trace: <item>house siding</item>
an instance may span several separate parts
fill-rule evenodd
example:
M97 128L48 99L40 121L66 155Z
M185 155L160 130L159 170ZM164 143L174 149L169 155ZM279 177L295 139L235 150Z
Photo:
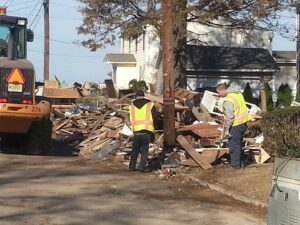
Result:
M115 81L115 85L117 89L128 89L129 87L129 82L137 77L137 74L135 69L135 65L127 64L128 65L119 64L117 67Z
M293 97L296 97L297 91L297 77L296 64L286 65L280 65L279 63L280 71L274 73L274 80L271 84L275 93L277 93L279 88L282 84L288 84L292 92Z
M187 40L189 44L203 44L209 46L237 47L250 48L262 48L267 49L271 52L272 45L271 42L273 37L272 32L264 31L258 31L254 32L249 30L235 29L217 28L199 24L194 22L187 23L187 29L189 33ZM200 41L202 42L192 41L196 39L202 40ZM218 21L214 21L217 23L223 23Z
M147 27L145 30L145 36L141 35L138 37L137 42L134 39L129 49L129 40L122 40L123 46L123 53L129 53L134 54L137 61L136 70L138 75L132 79L143 80L148 84L151 84L154 88L154 94L161 94L163 89L162 62L157 70L155 69L156 61L159 55L160 43L159 39L154 35L156 35L152 27ZM137 43L137 48L136 44Z

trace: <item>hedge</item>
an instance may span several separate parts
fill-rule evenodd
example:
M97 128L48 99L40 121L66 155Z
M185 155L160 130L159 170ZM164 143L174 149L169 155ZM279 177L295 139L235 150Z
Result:
M271 112L267 112L263 113L262 118L261 125L262 131L264 135L264 142L263 146L266 151L272 156L295 157L300 159L300 107L289 107L281 109L277 109Z

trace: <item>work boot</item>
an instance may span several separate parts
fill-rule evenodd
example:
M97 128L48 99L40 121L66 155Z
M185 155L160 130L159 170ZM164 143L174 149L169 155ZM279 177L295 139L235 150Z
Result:
M130 171L137 171L137 169L135 168L129 168Z
M231 165L231 168L235 170L242 170L245 168L237 165Z

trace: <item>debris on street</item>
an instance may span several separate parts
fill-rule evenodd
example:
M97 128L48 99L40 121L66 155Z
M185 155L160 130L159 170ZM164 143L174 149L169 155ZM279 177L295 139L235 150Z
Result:
M150 144L149 157L149 167L153 169L162 171L159 176L162 177L168 177L175 174L176 168L191 167L200 167L206 170L211 168L215 165L221 163L227 163L229 151L227 142L220 140L223 128L223 116L221 108L221 101L215 93L207 91L202 95L196 92L192 92L182 88L176 88L175 93L175 108L176 114L174 117L176 130L177 142L172 152L164 151L163 144L163 133L162 122L160 127L156 129L154 142ZM129 105L135 93L130 93L125 95L120 98L111 98L101 95L89 94L79 98L79 103L75 103L64 105L52 105L53 129L53 137L57 140L72 143L78 151L78 154L88 159L105 159L109 157L128 165L132 144L132 132L129 127L128 114ZM259 134L258 136L248 136L244 140L245 145L244 150L248 157L249 163L265 163L270 157L262 147L263 135ZM257 106L250 104L249 112L254 119L251 123L259 126L260 110ZM154 102L157 109L162 114L163 97L150 94L146 94L147 98ZM86 91L81 91L81 93L86 93Z

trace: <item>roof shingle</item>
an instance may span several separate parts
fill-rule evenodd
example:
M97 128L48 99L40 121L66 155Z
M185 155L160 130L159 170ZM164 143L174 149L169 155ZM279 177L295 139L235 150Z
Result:
M188 45L187 47L186 56L187 70L208 71L212 71L247 72L267 72L279 70L279 68L276 63L274 59L271 55L268 50L260 48L244 48L228 47L210 46L206 46Z
M135 63L137 62L133 54L120 54L112 53L110 54L106 54L106 55L103 61L105 62L103 63L126 63L124 64L129 63Z

